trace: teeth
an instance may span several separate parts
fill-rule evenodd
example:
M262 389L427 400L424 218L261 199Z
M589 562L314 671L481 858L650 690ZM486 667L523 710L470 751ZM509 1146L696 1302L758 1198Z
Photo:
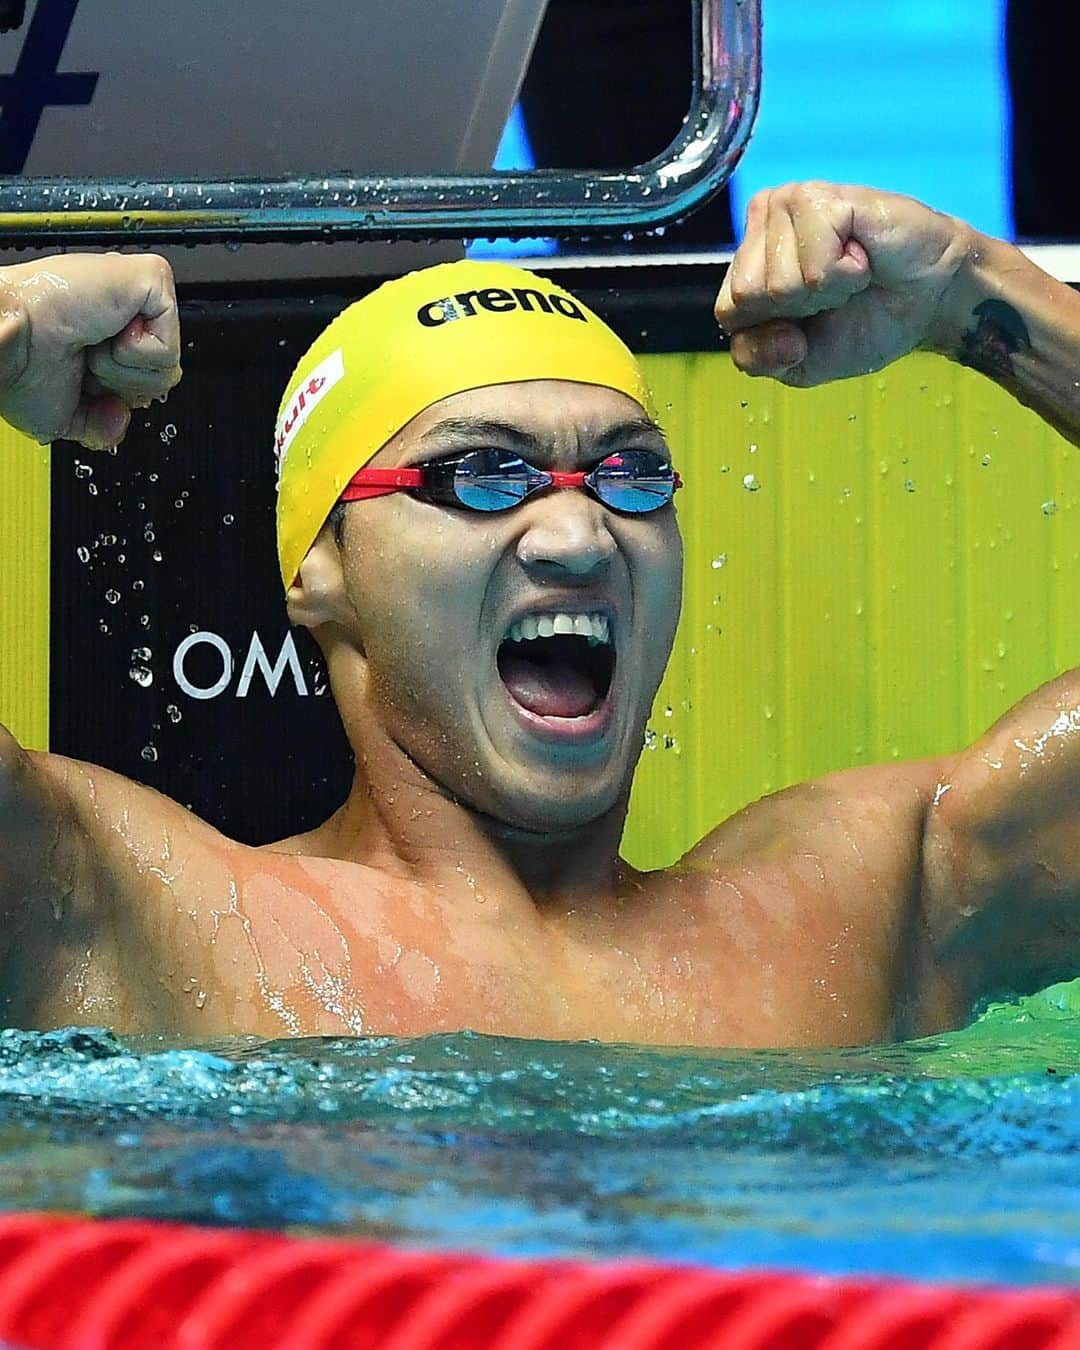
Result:
M560 612L544 615L530 615L511 625L507 636L509 640L517 642L562 635L575 635L585 637L591 645L610 642L608 617L601 614L571 614Z

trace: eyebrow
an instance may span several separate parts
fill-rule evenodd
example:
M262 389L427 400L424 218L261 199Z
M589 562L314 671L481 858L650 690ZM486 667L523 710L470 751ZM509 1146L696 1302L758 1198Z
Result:
M474 442L478 440L498 440L509 443L525 455L543 453L544 440L533 433L513 424L491 419L451 418L438 422L421 436L418 444L423 447L437 441L444 444L448 441ZM596 452L602 453L615 443L637 436L659 437L666 447L666 436L659 422L646 416L622 420L604 431L589 447Z

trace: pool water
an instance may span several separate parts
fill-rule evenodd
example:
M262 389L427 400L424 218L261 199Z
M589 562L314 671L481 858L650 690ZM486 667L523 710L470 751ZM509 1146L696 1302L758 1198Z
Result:
M751 1265L1024 1284L1080 1282L1080 980L990 1010L964 1031L900 1045L820 1052L732 1052L525 1041L463 1033L406 1040L387 1038L216 1041L195 1047L157 1038L118 1038L106 1031L0 1032L0 1207L143 1216L369 1237L422 1247L453 1247L506 1255L648 1256L734 1269Z

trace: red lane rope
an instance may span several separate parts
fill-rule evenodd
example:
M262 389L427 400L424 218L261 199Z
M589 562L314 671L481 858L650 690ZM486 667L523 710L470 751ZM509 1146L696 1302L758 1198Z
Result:
M1023 1290L922 1285L894 1280L847 1280L759 1271L733 1273L641 1262L528 1261L403 1251L380 1245L136 1220L91 1220L64 1215L0 1215L0 1341L21 1350L1080 1350L1080 1290Z

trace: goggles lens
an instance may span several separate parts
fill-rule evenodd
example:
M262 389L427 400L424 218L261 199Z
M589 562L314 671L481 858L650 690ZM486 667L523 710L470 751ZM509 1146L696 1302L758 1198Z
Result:
M670 463L653 450L628 450L608 457L589 474L586 480L602 502L617 511L630 514L644 513L656 510L671 502L676 484L676 477Z
M472 510L491 512L509 509L521 503L531 492L544 485L546 476L515 455L496 449L485 449L471 452L452 462L452 492L458 503Z

